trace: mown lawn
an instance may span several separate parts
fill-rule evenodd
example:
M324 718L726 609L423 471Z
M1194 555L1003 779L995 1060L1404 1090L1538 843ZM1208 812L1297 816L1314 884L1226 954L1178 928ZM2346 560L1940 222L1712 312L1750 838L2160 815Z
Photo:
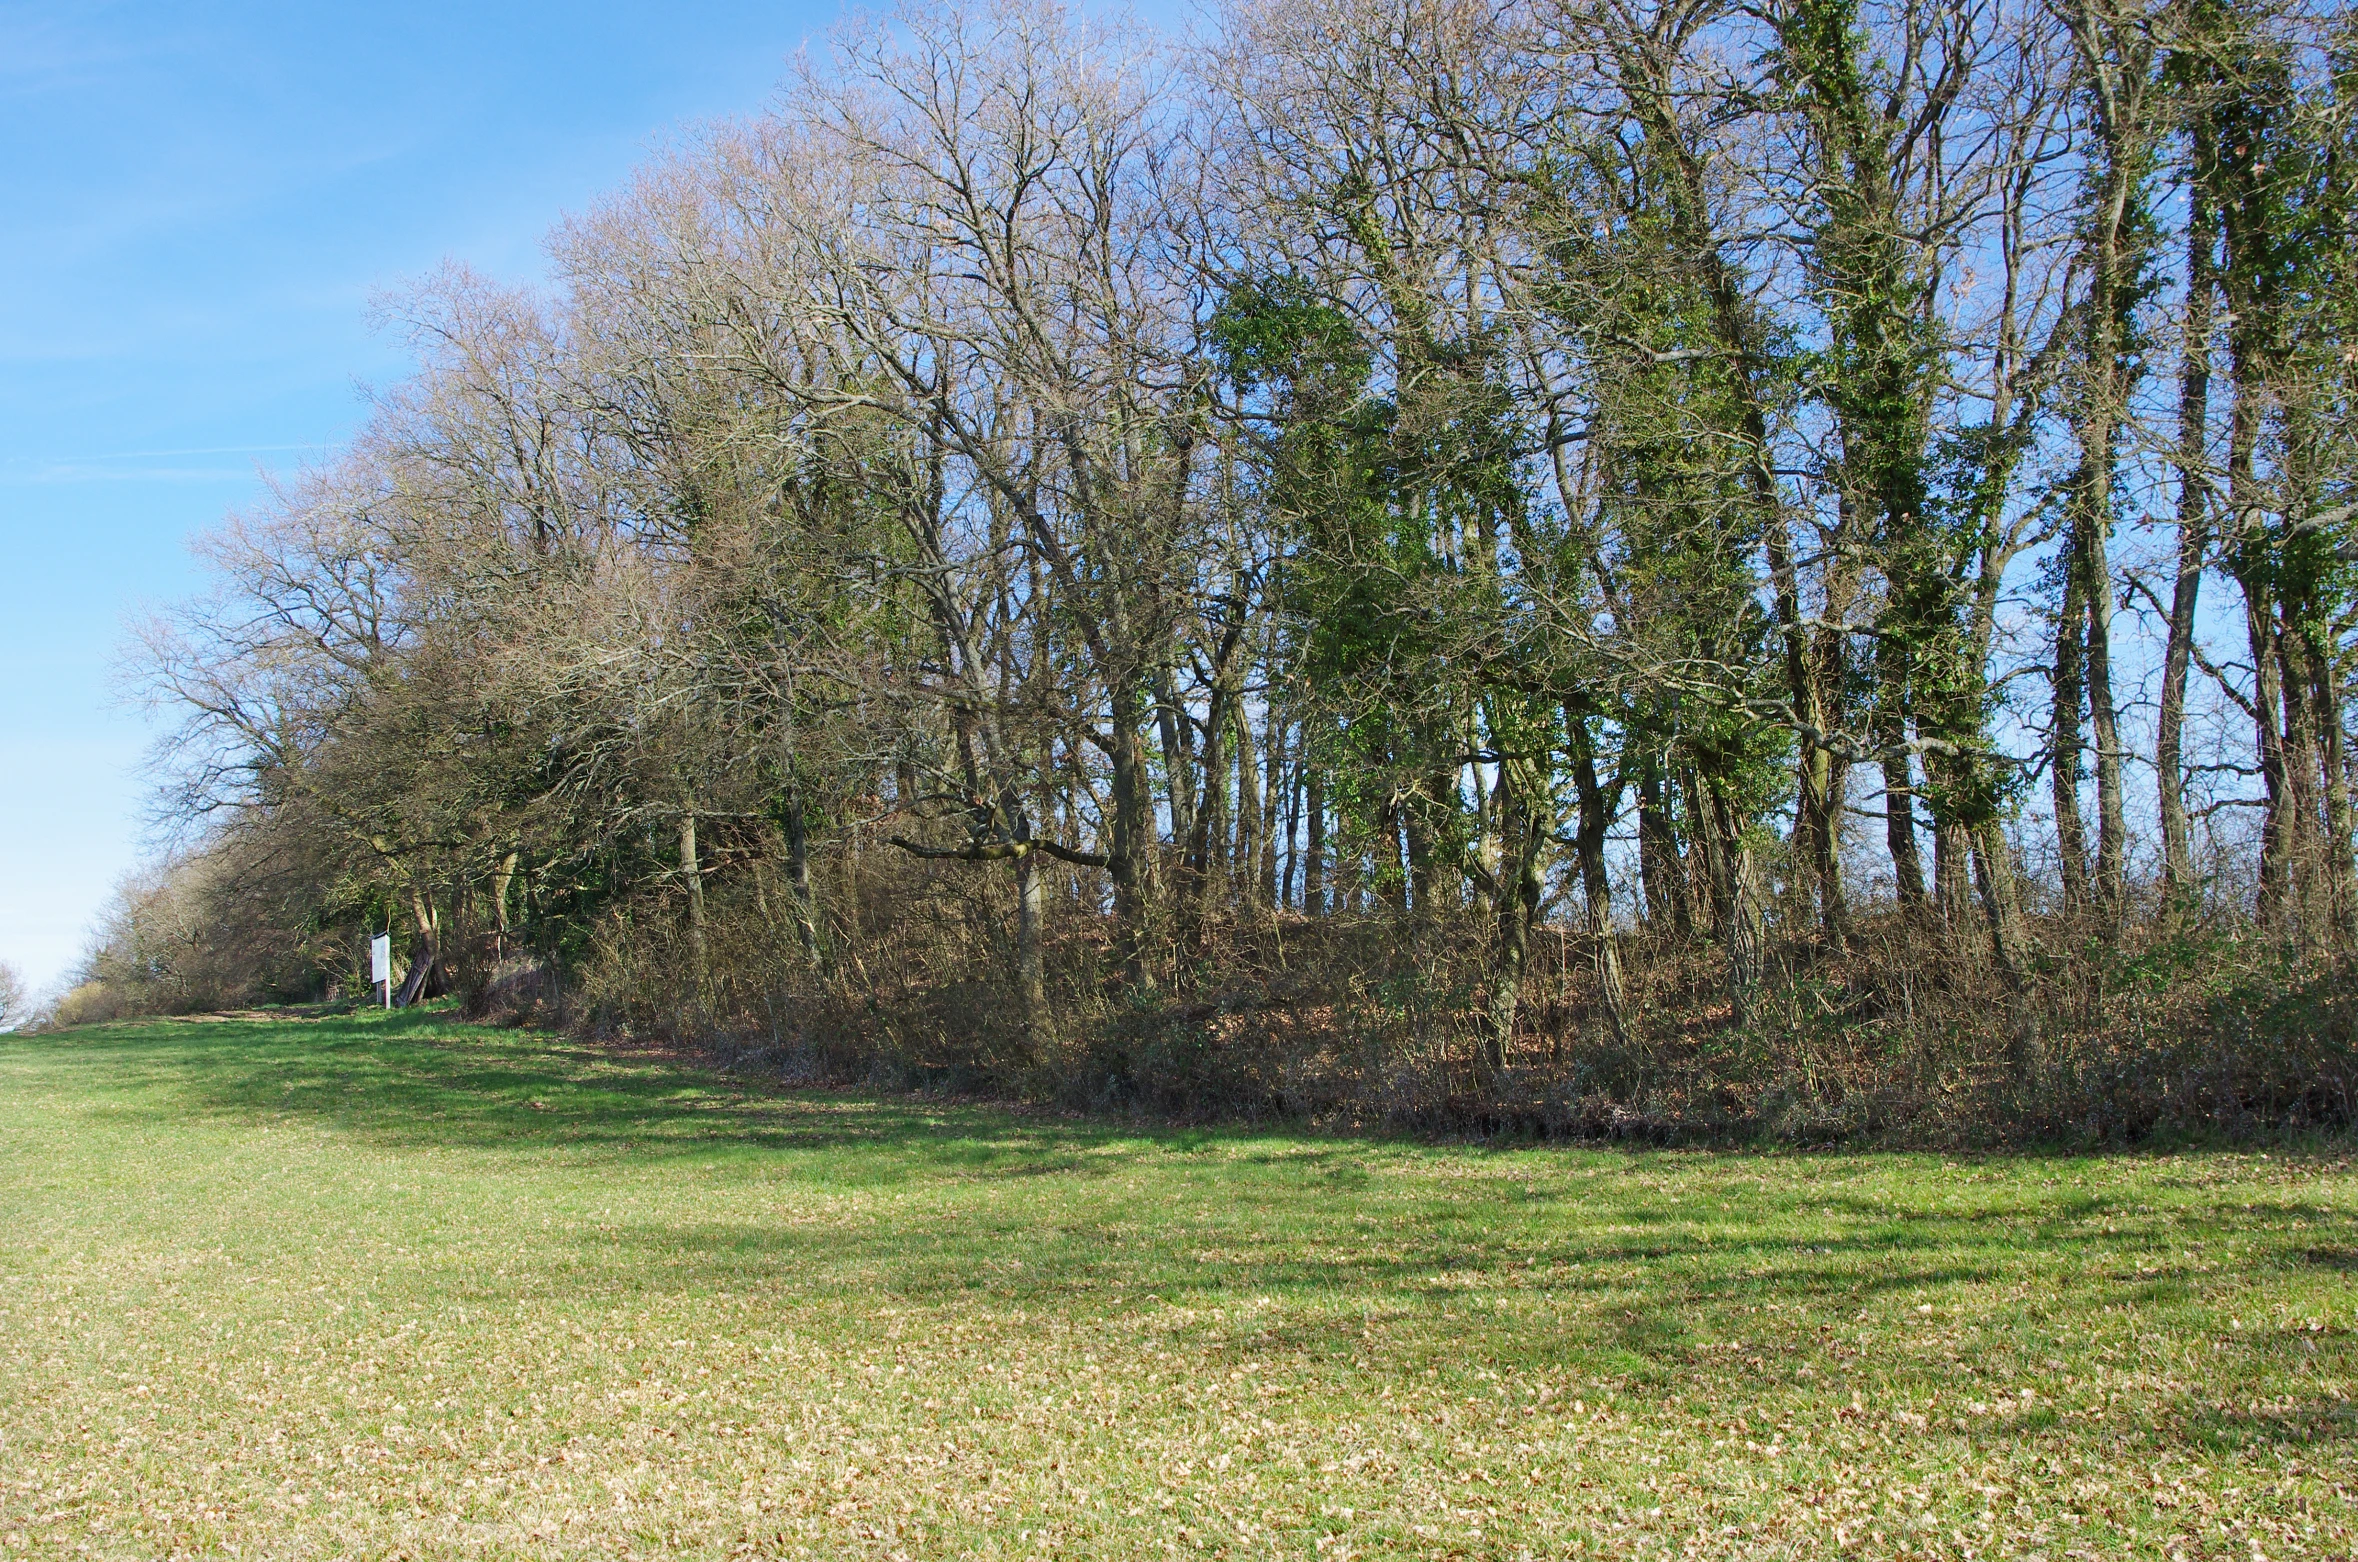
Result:
M181 1023L0 1040L0 1556L1092 1556L2348 1556L2358 1549L2358 1178L2333 1154L2001 1159L1489 1149L1259 1132L1165 1133L917 1102L765 1092L676 1064L412 1015L321 1021Z

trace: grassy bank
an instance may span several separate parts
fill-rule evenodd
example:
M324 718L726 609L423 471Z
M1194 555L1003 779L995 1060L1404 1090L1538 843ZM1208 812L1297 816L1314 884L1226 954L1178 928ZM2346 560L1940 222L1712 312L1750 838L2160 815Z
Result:
M0 1040L0 1555L482 1556L1584 1556L2347 1556L2358 1547L2358 1177L2335 1155L1983 1159L1484 1149L1249 1132L1154 1133L912 1102L764 1093L675 1063L410 1015L320 1021L169 1023Z

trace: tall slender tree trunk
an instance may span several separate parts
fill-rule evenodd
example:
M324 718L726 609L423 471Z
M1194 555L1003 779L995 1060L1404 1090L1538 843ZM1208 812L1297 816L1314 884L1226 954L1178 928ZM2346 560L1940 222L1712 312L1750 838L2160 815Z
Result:
M1200 753L1204 784L1196 802L1195 839L1190 848L1191 864L1207 885L1217 876L1225 849L1229 822L1229 777L1228 742L1230 725L1229 698L1225 690L1215 687Z
M1192 720L1175 693L1169 668L1158 670L1155 681L1156 711L1174 840L1185 843L1193 839L1195 806Z
M1686 819L1692 821L1689 842L1690 870L1683 876L1694 892L1689 896L1696 913L1696 924L1709 936L1724 937L1726 920L1732 904L1732 885L1723 848L1726 832L1712 793L1701 783L1691 765L1681 764L1676 775Z
M2121 741L2112 685L2110 645L2113 605L2106 534L2110 515L2109 483L2104 483L2104 507L2096 513L2084 547L2085 590L2088 613L2087 688L2095 755L2098 810L2097 897L2116 921L2125 905L2127 840Z
M1791 844L1797 869L1794 878L1814 888L1820 925L1825 938L1838 949L1847 943L1849 920L1839 861L1840 772L1828 750L1805 735L1798 746L1795 838ZM1787 691L1799 723L1807 727L1826 728L1825 702L1813 662L1811 637L1801 622L1799 585L1785 524L1774 497L1773 472L1754 490L1769 495L1760 507L1770 516L1768 560L1782 634Z
M1843 803L1842 768L1827 749L1811 744L1800 759L1800 796L1797 823L1801 839L1794 844L1817 891L1817 908L1822 936L1837 950L1849 943L1851 921L1840 865L1840 825Z
M1195 878L1184 914L1189 923L1189 942L1202 937L1215 920L1225 895L1224 859L1228 850L1230 763L1228 757L1232 697L1223 678L1216 676L1210 697L1200 756L1204 784L1195 804L1194 836L1185 855Z
M2275 613L2259 571L2246 569L2237 576L2243 591L2248 648L2255 672L2254 707L2256 746L2264 793L2261 860L2256 909L2262 925L2287 931L2293 914L2293 854L2295 847L2290 780L2279 719L2283 704L2275 642Z
M2285 775L2285 812L2288 825L2287 857L2293 871L2293 907L2298 935L2305 944L2315 941L2326 927L2322 831L2317 797L2321 771L2316 714L2309 696L2309 681L2298 654L2301 632L2291 613L2280 608L2275 634L2278 662L2278 687L2283 706L2283 764Z
M2271 376L2280 365L2282 342L2275 275L2279 237L2272 229L2272 210L2258 189L2256 160L2248 157L2231 167L2221 159L2219 208L2223 263L2220 275L2232 389L2228 418L2227 494L2221 541L2229 572L2242 596L2247 643L2254 674L2252 713L2264 796L2260 867L2255 909L2261 925L2279 933L2292 933L2298 914L2295 856L2298 844L2297 787L2287 767L2284 694L2277 634L2276 556L2263 521L2276 499L2258 473L2258 444L2273 401ZM2263 121L2267 110L2232 91L2224 110ZM2241 139L2253 135L2249 122L2235 134Z
M2187 254L2176 459L2178 544L2156 728L2156 773L2163 842L2165 899L2182 904L2195 890L2183 753L2186 698L2201 583L2210 547L2208 487L2209 380L2216 286L2215 257L2218 221L2210 186L2215 155L2208 116L2198 114L2192 134L2192 177L2187 180Z
M701 1007L708 999L710 972L703 875L699 854L696 812L692 806L682 812L679 822L678 845L678 867L686 890L691 969L697 1000Z
M1442 808L1440 796L1428 777L1422 788L1431 796L1411 796L1404 800L1399 810L1402 837L1408 868L1408 904L1421 919L1437 911L1435 886L1436 872L1432 819ZM1434 745L1428 741L1419 741L1419 751L1430 753Z
M1703 836L1712 843L1710 866L1718 884L1714 898L1719 902L1718 929L1725 953L1732 1022L1741 1029L1753 1025L1765 958L1763 917L1755 855L1736 810L1720 786L1705 785L1708 824Z
M520 851L512 848L504 856L493 872L491 884L495 935L495 960L505 960L509 951L511 928L510 904L512 892L516 882Z
M1303 909L1308 915L1320 915L1326 911L1326 880L1327 848L1325 774L1323 767L1313 761L1309 763L1305 787L1305 829L1303 883Z
M1531 767L1502 762L1494 796L1502 848L1494 913L1495 931L1490 993L1483 1033L1483 1065L1492 1076L1504 1069L1509 1061L1527 966L1530 926L1544 892L1541 856L1552 822L1544 818L1536 772ZM1519 768L1533 772L1519 777L1512 773Z
M1263 836L1264 820L1251 722L1245 703L1239 699L1234 708L1237 801L1233 860L1235 884L1240 901L1253 902L1259 881L1258 867Z
M1916 916L1925 904L1925 885L1915 821L1916 790L1910 753L1905 746L1908 736L1907 690L1909 685L1908 651L1898 635L1886 635L1877 641L1875 731L1884 786L1887 850L1892 862L1896 895L1904 912Z
M800 791L791 796L783 815L783 832L787 849L787 872L790 903L797 939L806 960L819 969L825 969L827 956L810 868L807 817Z
M2011 984L2021 988L2027 981L2028 944L2023 927L2019 889L2010 846L2000 825L1993 819L1972 832L1973 871L1977 893L1983 902L1984 915L1991 934L1993 951L2001 971Z
M2310 635L2304 634L2303 645L2312 683L2312 699L2322 737L2319 757L2323 772L2325 836L2320 845L2329 926L2335 946L2346 949L2358 940L2358 862L2353 861L2353 850L2358 847L2358 817L2354 812L2343 723L2344 689L2335 658Z
M1820 776L1803 801L1821 815L1811 827L1808 845L1822 856L1816 875L1821 888L1821 914L1827 939L1837 947L1847 946L1852 929L1841 869L1842 832L1850 781L1849 764L1820 748L1810 763ZM1839 727L1850 703L1844 693L1851 656L1846 637L1833 626L1846 621L1855 608L1858 593L1856 565L1846 557L1830 561L1823 581L1825 624L1812 635L1808 674L1816 691L1816 704L1828 726Z
M1936 826L1934 834L1934 897L1942 925L1952 933L1961 933L1969 928L1974 917L1975 890L1973 886L1969 832L1955 820L1945 820Z
M2095 199L2088 207L2083 253L2089 280L2083 319L2084 352L2073 416L2079 440L2079 466L2067 500L2072 515L2070 568L2078 570L2084 613L2086 699L2094 745L2098 822L2094 897L2116 923L2126 906L2126 834L2122 755L2111 671L2112 583L2108 561L2119 429L2140 371L2127 346L2146 247L2138 217L2156 129L2148 107L2156 88L2151 30L2094 0L2073 0L2064 13L2079 48L2082 92L2092 111Z
M1922 911L1926 894L1915 816L1915 788L1909 754L1889 747L1904 737L1904 729L1894 728L1884 735L1885 749L1880 762L1884 783L1887 849L1893 864L1895 888L1902 909L1913 914Z
M1146 705L1145 690L1134 676L1117 680L1111 702L1108 746L1113 813L1108 866L1114 889L1117 961L1127 982L1138 991L1151 992L1155 986L1149 950L1152 937L1154 831L1150 787L1141 735Z
M1640 869L1647 921L1658 930L1666 927L1683 940L1693 929L1690 900L1675 834L1669 820L1663 788L1662 766L1658 755L1649 751L1641 756L1638 768Z
M2078 565L2076 539L2068 545L2072 557L2066 562L2062 604L2057 617L2052 686L2050 752L2050 780L2058 843L2060 888L2066 909L2084 906L2090 897L2086 835L2080 799L2083 745L2081 724L2085 695L2086 638L2088 622L2083 571Z
M1026 1041L1037 1059L1039 1049L1050 1039L1052 1020L1047 999L1043 947L1044 881L1037 850L1024 850L1014 861L1017 908L1016 945L1016 975L1018 1004Z
M1601 1006L1615 1043L1628 1046L1631 1036L1625 988L1612 909L1611 885L1605 858L1605 845L1617 802L1599 782L1592 741L1585 722L1571 709L1564 713L1572 747L1573 775L1579 812L1575 827L1575 844Z
M1260 798L1258 842L1259 858L1257 870L1260 904L1274 908L1282 903L1281 885L1278 878L1281 800L1286 794L1286 725L1274 704L1268 710L1263 748L1265 773ZM1285 835L1290 846L1290 824Z
M2018 1078L2028 1079L2041 1061L2041 1041L2037 1013L2029 997L2029 949L2022 923L2021 902L2009 845L1998 822L1991 818L1972 831L1974 877L1991 940L1992 954L2013 1008L2009 1059Z
M1285 805L1282 825L1283 857L1278 866L1274 903L1281 906L1296 906L1307 911L1306 894L1297 902L1296 884L1300 865L1300 828L1306 776L1307 723L1294 723L1293 759L1285 774Z
M1421 912L1426 905L1421 895L1430 869L1424 831L1413 806L1404 805L1394 811L1385 839L1387 861L1384 865L1392 911L1405 917L1412 909Z

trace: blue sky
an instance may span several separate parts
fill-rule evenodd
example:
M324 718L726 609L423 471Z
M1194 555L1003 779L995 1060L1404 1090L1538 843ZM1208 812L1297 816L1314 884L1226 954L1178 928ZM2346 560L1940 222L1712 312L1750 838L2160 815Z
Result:
M109 888L148 848L147 783L139 772L153 726L121 696L114 670L127 619L200 584L185 541L258 492L257 469L290 467L348 435L362 410L356 386L398 377L401 359L367 322L370 295L455 256L506 280L539 275L542 237L563 214L590 204L665 138L698 121L757 110L802 42L818 40L839 14L834 0L587 3L13 4L0 3L0 550L0 957L45 984L69 969Z

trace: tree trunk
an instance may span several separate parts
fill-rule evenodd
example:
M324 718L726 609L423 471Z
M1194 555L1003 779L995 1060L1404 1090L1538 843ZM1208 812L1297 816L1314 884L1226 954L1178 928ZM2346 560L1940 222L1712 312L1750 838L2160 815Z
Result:
M687 895L691 972L699 1005L707 1000L710 977L703 876L698 850L696 815L692 808L682 813L679 825L679 868Z
M1156 709L1174 841L1189 842L1193 840L1195 807L1192 719L1182 706L1173 687L1169 668L1158 671L1155 682Z
M1307 907L1307 895L1296 901L1296 881L1299 868L1299 846L1306 766L1307 723L1297 723L1294 728L1294 758L1286 773L1284 791L1285 802L1282 828L1283 856L1276 882L1274 905Z
M1393 811L1382 838L1386 860L1379 865L1378 874L1383 893L1395 915L1405 917L1410 909L1411 888L1421 854L1421 842L1412 809L1401 806Z
M1659 756L1649 752L1641 757L1638 772L1640 867L1647 922L1658 930L1666 926L1682 939L1692 934L1691 904L1675 834L1666 813Z
M1594 760L1593 744L1584 721L1568 709L1566 723L1572 746L1574 780L1579 811L1575 829L1575 846L1585 905L1587 930L1593 943L1600 1004L1616 1044L1627 1046L1631 1039L1625 989L1613 919L1610 880L1605 859L1605 845L1618 800L1601 787Z
M495 940L495 961L504 961L507 956L511 932L510 899L516 880L520 851L512 849L506 853L492 875L492 893Z
M2006 989L2010 1011L2009 1063L2018 1081L2030 1081L2043 1059L2038 1015L2029 994L2029 952L2022 924L2019 893L2008 843L1997 821L1991 818L1974 831L1973 861L1975 879L1990 933L1993 956Z
M2320 844L2322 875L2327 901L2327 923L2336 946L2347 950L2358 938L2358 863L2353 863L2354 831L2358 831L2347 767L2346 741L2340 713L2344 707L2341 681L2335 658L2311 636L2304 634L2303 645L2312 679L2313 701L2322 735L2320 758L2324 781L2325 835Z
M1894 724L1877 735L1884 750L1880 761L1884 784L1887 848L1893 864L1896 891L1902 910L1912 915L1921 912L1925 901L1925 887L1918 836L1914 818L1915 794L1912 763L1906 750L1894 746L1904 738L1905 728Z
M2294 824L2282 733L2278 723L2283 701L2274 636L2275 614L2259 571L2246 569L2236 576L2243 592L2248 646L2255 673L2255 738L2265 800L2256 912L2262 925L2276 931L2287 930L2293 914L2293 876Z
M2194 134L2194 176L2188 180L2187 262L2176 460L2178 545L2156 729L2156 774L2163 839L2165 899L2182 904L2195 889L2182 748L2186 696L2201 581L2209 552L2208 445L2210 354L2215 292L2214 261L2217 222L2207 178L2212 134L2206 117L2198 117Z
M1305 788L1305 830L1303 888L1303 910L1310 915L1322 915L1326 908L1326 802L1324 769L1313 761L1309 767ZM1305 751L1307 756L1308 744L1305 737Z
M1188 865L1198 877L1197 894L1207 908L1217 900L1216 882L1228 828L1228 764L1226 752L1230 720L1230 695L1224 686L1216 681L1211 695L1200 758L1204 780L1203 790L1195 801L1194 835L1187 850Z
M1148 953L1151 936L1153 824L1150 791L1140 734L1145 712L1144 691L1134 678L1118 681L1111 704L1108 750L1114 810L1108 864L1114 890L1116 922L1116 957L1126 981L1139 991L1152 992L1155 986Z
M1235 888L1240 901L1249 903L1254 899L1257 883L1263 820L1260 789L1250 720L1243 700L1233 706L1236 741L1235 757L1237 797L1233 859Z
M1802 801L1823 815L1812 824L1809 844L1821 857L1816 875L1821 887L1821 917L1827 939L1837 948L1847 947L1852 929L1841 869L1842 831L1850 780L1848 763L1821 749L1811 762L1824 776ZM1817 690L1817 706L1830 729L1845 719L1849 702L1844 693L1851 654L1845 637L1831 626L1847 619L1854 609L1857 594L1856 567L1847 558L1831 560L1824 578L1824 616L1829 623L1812 634L1809 674Z
M1697 834L1707 853L1706 868L1713 887L1716 928L1724 947L1732 1022L1739 1028L1749 1027L1755 1020L1757 994L1764 967L1763 915L1759 895L1757 862L1739 815L1720 785L1705 781L1698 796L1705 825Z
M1750 1028L1757 1018L1757 1000L1765 963L1763 909L1760 903L1757 862L1749 842L1740 837L1729 845L1727 870L1730 882L1730 908L1724 926L1732 1022L1739 1028Z
M1843 805L1842 768L1825 748L1805 744L1800 764L1800 790L1795 851L1817 891L1817 908L1822 935L1836 950L1847 946L1850 936L1850 918L1840 866L1840 823Z
M799 792L789 801L784 813L783 829L787 851L787 864L790 899L797 938L806 959L816 969L825 969L826 951L817 912L815 892L810 872L806 814Z
M1530 926L1544 892L1541 864L1542 848L1551 831L1540 808L1536 774L1514 776L1515 764L1502 762L1495 794L1501 850L1495 908L1495 942L1489 1001L1483 1033L1485 1072L1494 1077L1508 1065L1527 965Z
M2278 665L2278 686L2284 709L2282 762L2284 771L2287 860L2292 870L2292 898L2296 931L2304 946L2315 940L2326 926L2322 873L2323 842L2317 799L2320 771L2316 713L2308 696L2308 680L2297 656L2301 633L2289 610L2280 609L2275 636Z
M1729 864L1724 848L1727 836L1714 789L1705 784L1690 764L1681 764L1675 774L1685 817L1693 822L1688 841L1684 880L1690 887L1696 927L1707 937L1724 937L1733 898Z
M1427 806L1423 800L1411 795L1398 809L1408 871L1403 906L1422 918L1433 911L1434 858ZM1428 805L1434 810L1439 806L1436 798Z
M2192 117L2190 167L2185 181L2187 208L2185 287L2176 455L2178 546L2156 730L2156 769L2163 840L2165 898L2182 904L2195 891L2182 750L2186 695L2201 583L2210 546L2208 449L2211 354L2217 284L2216 261L2219 221L2214 194L2215 134L2207 112L2198 107Z
M2139 362L2128 349L2146 246L2136 202L2147 171L2154 128L2148 108L2155 86L2151 31L2091 0L2074 0L2064 14L2079 46L2082 89L2092 110L2094 199L2089 203L2083 257L2089 281L2082 319L2084 349L2073 419L2079 443L2079 465L2066 502L2071 516L2071 553L2066 568L2078 571L2085 626L2085 694L2094 744L2098 816L2095 898L2115 925L2125 909L2126 827L2118 717L2111 676L2112 583L2108 559L2119 429L2138 379Z
M1265 731L1265 781L1260 798L1259 858L1257 869L1260 904L1274 909L1283 902L1278 875L1278 858L1280 798L1286 795L1285 726L1274 706L1270 706ZM1286 839L1290 848L1290 820L1286 827Z
M439 964L439 917L422 882L413 879L410 890L414 929L414 940L409 967L402 982L390 998L392 1007L405 1008L427 997L435 996L439 990L435 982Z
M2085 653L2088 617L2084 595L2084 574L2078 566L2076 540L2068 545L2073 556L2066 564L2062 604L2057 619L2052 686L2050 752L2051 794L2057 829L2060 889L2066 909L2083 906L2089 897L2086 839L2080 799Z
M1895 890L1903 911L1912 916L1921 912L1925 899L1925 884L1914 818L1915 790L1911 757L1904 745L1908 736L1907 694L1910 671L1905 643L1895 634L1877 640L1875 728L1884 786L1887 849L1893 865Z
M1971 832L1974 880L1989 931L1993 955L2010 991L2020 994L2027 990L2029 949L2022 923L2020 894L2009 845L1998 822L1992 818Z
M1016 931L1016 980L1019 1014L1026 1041L1036 1060L1048 1034L1051 1018L1046 995L1043 943L1044 884L1037 850L1026 850L1014 859L1017 908Z
M2230 574L2240 589L2254 680L2255 749L2265 794L2256 912L2262 927L2289 933L2295 918L2296 788L2287 770L2274 574L2277 564L2261 518L2273 507L2271 486L2258 476L2258 444L2274 398L2271 377L2283 347L2277 296L2282 237L2270 221L2275 209L2256 187L2257 161L2248 157L2235 167L2220 159L2222 264L2220 275L2232 387L2228 421L2227 496L2221 531ZM2255 100L2226 104L2227 111L2264 117L2267 111Z
M2121 741L2111 679L2110 639L2113 605L2106 532L2110 523L2110 483L2106 481L2091 485L2102 490L2102 508L2094 512L2084 548L2084 590L2088 614L2087 691L2094 744L2098 807L2097 896L2116 924L2126 904L2126 832Z
M1937 824L1934 833L1934 899L1942 926L1953 933L1962 933L1969 929L1975 916L1974 905L1975 898L1968 831L1952 820Z

